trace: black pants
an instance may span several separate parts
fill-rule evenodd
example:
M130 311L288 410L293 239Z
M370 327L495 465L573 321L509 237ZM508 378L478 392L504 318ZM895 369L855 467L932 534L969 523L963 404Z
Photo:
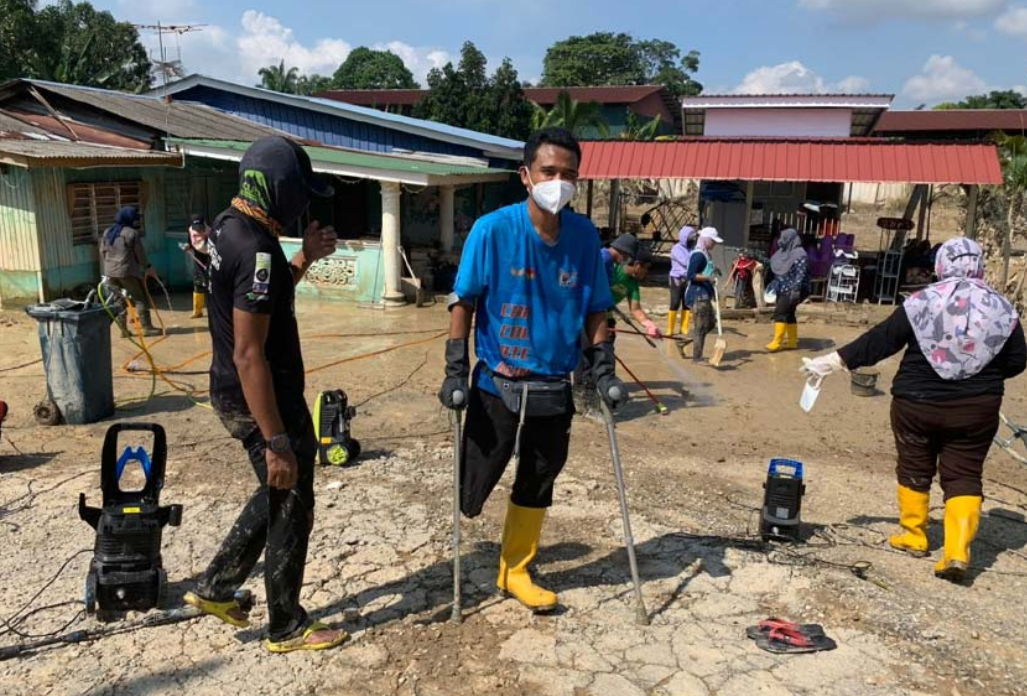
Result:
M480 514L485 503L502 476L514 451L519 415L508 410L499 397L480 390L475 386L471 391L466 417L460 475L461 485L461 509L466 517L473 518ZM562 416L526 418L521 436L520 457L510 501L519 506L533 508L551 507L554 483L567 460L573 410L568 404L568 413Z
M128 293L130 300L143 328L150 328L152 324L149 305L145 285L145 279L133 277L124 277L122 278L108 278L111 284L124 290ZM128 313L126 309L124 314L119 317L119 321L124 321Z
M286 491L268 488L264 438L251 415L230 401L220 401L215 397L214 404L219 416L231 435L242 442L260 484L245 506L197 586L198 595L214 601L228 601L251 574L262 552L265 556L265 588L269 619L269 638L277 641L290 637L311 622L298 600L303 580L309 537L313 522L314 496L313 486L316 443L311 417L304 401L279 405L299 467L298 480L294 489Z
M796 310L801 302L801 297L799 293L784 293L778 294L775 306L775 311L773 317L774 323L797 324Z
M962 496L981 496L983 464L999 426L999 415L1002 399L997 396L982 396L934 403L923 403L895 397L892 402L891 419L897 452L897 476L899 484L917 491L928 492L935 474L940 472L940 483L946 499Z
M692 313L690 330L693 338L693 360L697 362L702 360L706 336L715 328L715 319L712 301L708 299L697 299L691 308Z
M199 253L194 250L190 255L191 259L190 262L193 268L193 283L194 293L205 294L209 286L208 272L210 261L209 255Z
M675 278L671 277L669 281L670 293L670 304L669 309L674 312L687 309L684 305L684 295L688 284L686 278Z

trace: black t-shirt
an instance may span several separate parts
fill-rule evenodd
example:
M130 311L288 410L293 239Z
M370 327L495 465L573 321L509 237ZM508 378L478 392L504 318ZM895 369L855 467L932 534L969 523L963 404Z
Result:
M233 317L233 309L270 315L270 327L264 349L265 357L269 364L277 402L280 408L303 400L304 368L294 308L295 290L290 265L277 239L261 226L238 211L230 209L218 216L209 238L210 275L209 324L212 337L213 357L210 372L210 389L215 406L232 404L231 411L246 407L241 385L233 359L235 343Z
M904 308L900 305L889 318L837 352L850 370L872 365L902 350L906 350L892 384L892 396L921 402L953 400L981 396L1002 396L1004 392L1004 380L1017 376L1027 368L1027 344L1022 326L1018 324L998 354L980 373L963 380L945 380L937 374L922 351Z

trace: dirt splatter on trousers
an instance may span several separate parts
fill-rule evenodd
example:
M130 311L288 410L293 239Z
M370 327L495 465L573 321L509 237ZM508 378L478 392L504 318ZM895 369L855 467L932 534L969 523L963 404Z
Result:
M892 400L891 421L897 449L897 478L901 485L920 492L928 492L935 474L940 474L940 483L946 499L962 496L981 496L983 464L999 425L999 414L1002 398L998 396L980 396L970 398L927 403L914 401L897 397Z
M693 361L702 361L706 337L709 333L713 331L716 325L713 306L710 299L696 299L691 308L692 315L691 322L691 332L693 340Z
M309 538L313 521L314 498L313 485L316 441L309 411L303 402L279 406L299 467L298 481L293 489L286 491L269 488L267 484L266 446L262 434L248 411L229 401L214 398L215 409L230 434L241 441L260 484L245 506L197 586L198 595L216 601L228 601L249 577L263 552L265 556L265 588L269 619L269 637L273 640L283 640L311 623L298 600L303 580Z

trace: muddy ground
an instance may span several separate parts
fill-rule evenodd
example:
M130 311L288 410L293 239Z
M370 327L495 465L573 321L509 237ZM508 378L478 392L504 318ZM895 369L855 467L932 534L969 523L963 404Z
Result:
M842 375L830 378L812 415L799 410L800 359L852 339L862 328L804 312L800 352L766 355L769 324L733 322L726 327L729 350L723 368L695 367L674 356L688 381L686 394L663 358L636 337L621 336L618 352L671 411L661 418L638 388L617 419L650 626L636 625L606 433L593 420L575 419L569 462L546 527L536 572L541 582L559 592L564 609L554 616L534 616L492 591L509 474L479 519L464 522L464 624L450 624L451 448L449 422L434 397L442 370L443 307L383 311L302 301L297 306L309 369L414 342L405 347L315 371L308 378L307 395L342 386L360 406L354 429L367 451L355 467L317 471L318 509L303 592L304 603L317 617L352 631L353 642L333 652L271 656L260 644L264 591L260 576L248 583L257 598L256 627L240 632L206 618L36 652L0 663L0 692L7 694L499 694L694 695L809 694L1027 694L1027 611L1023 602L1027 577L1027 487L1024 468L995 447L987 463L985 515L974 551L973 584L957 587L932 578L941 540L941 493L935 490L930 533L934 559L915 559L889 551L885 537L895 529L894 452L888 421L889 397L856 398ZM12 405L0 453L0 617L60 603L15 624L26 635L57 631L79 612L87 563L93 532L76 515L78 492L98 498L100 445L108 423L48 428L34 425L30 409L44 394L41 364L15 367L39 355L35 327L23 314L0 313L0 396ZM248 462L209 411L158 384L157 397L117 414L117 419L162 423L169 435L169 470L163 501L185 505L184 523L165 534L164 554L174 606L202 570L254 485ZM807 466L803 544L763 548L755 537L767 461L776 456L800 458ZM770 614L823 624L839 649L807 656L776 656L759 650L744 636L745 627ZM187 319L185 296L174 298L180 310L165 314L170 336L153 350L159 364L175 365L209 348L204 322ZM114 338L115 392L120 402L148 395L150 381L119 370L134 352ZM1005 411L1027 422L1027 388L1021 378L1010 382ZM203 390L207 360L201 357L173 378ZM883 364L880 387L887 392L898 361ZM23 640L0 624L0 648ZM96 628L95 618L81 618L67 629ZM665 300L655 287L644 298L655 307Z

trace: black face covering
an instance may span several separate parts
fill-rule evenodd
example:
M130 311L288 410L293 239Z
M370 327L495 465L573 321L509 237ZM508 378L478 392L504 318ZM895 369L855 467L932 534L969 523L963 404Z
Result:
M328 196L333 194L332 186L314 174L309 157L303 149L294 143L279 136L273 136L256 141L247 151L240 162L240 196L252 204L265 210L269 216L286 228L296 222L310 203L311 195Z

